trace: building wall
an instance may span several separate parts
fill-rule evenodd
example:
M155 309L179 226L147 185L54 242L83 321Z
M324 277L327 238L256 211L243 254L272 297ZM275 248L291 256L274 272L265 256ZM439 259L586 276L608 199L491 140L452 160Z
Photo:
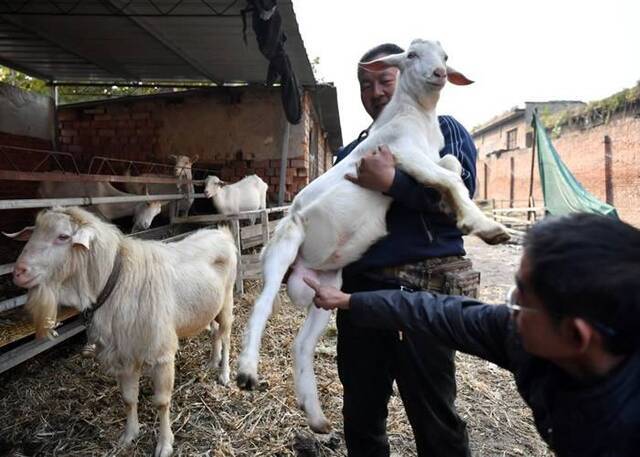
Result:
M54 113L53 100L49 97L23 90L14 86L0 82L0 132L30 138L36 138L50 142L53 135L53 117Z
M269 184L269 200L277 200L282 145L285 122L279 90L271 88L241 87L167 94L162 96L137 97L133 99L60 107L58 114L59 140L61 150L71 152L85 167L93 155L133 160L169 163L171 153L200 157L196 166L216 170L222 179L233 182L253 173L257 174ZM285 201L290 201L295 194L310 181L310 133L316 136L322 172L330 161L331 153L312 104L311 95L305 92L303 101L304 113L300 124L291 126L288 146L287 173Z
M614 116L608 123L585 129L565 129L559 137L551 140L562 159L580 183L595 196L603 201L607 199L607 180L605 174L605 136L609 136L611 143L611 169L609 198L623 220L640 227L640 119L637 115L620 113ZM487 156L479 155L478 168L479 187L476 197L483 199L486 180L487 197L508 202L510 198L511 175L510 162L514 159L514 207L527 202L531 161L531 148L526 148ZM536 159L534 178L534 195L537 205L541 205L542 195L539 179L537 160ZM485 179L485 164L488 171Z
M484 155L490 152L509 149L507 147L507 132L516 129L516 145L521 148L525 147L526 132L531 129L523 122L524 112L523 117L507 122L500 126L481 135L474 139L479 155Z
M39 164L45 156L34 150L52 150L51 138L53 131L53 104L50 98L19 89L11 85L0 83L0 169L28 171ZM0 210L0 230L10 232L20 229L26 225L32 225L34 216L37 210L25 209L27 210ZM30 197L35 197L38 183L26 181L6 181L0 180L0 200Z

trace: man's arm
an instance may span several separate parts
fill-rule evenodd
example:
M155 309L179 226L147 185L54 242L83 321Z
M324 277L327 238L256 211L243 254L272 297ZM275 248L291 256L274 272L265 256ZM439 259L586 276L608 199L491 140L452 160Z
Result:
M443 345L483 358L504 367L509 366L509 358L507 354L507 340L511 332L512 320L507 306L488 305L470 298L435 294L428 292L408 292L396 290L389 290L348 294L330 286L324 286L312 279L304 277L304 282L315 291L314 303L317 307L329 310L338 308L350 310L350 317L353 323L360 326L414 332L425 332L440 340Z
M373 151L362 159L357 177L348 177L351 181L364 187L383 192L394 198L394 200L406 207L418 211L424 211L439 212L440 193L434 189L425 187L405 172L395 167L394 160L387 147ZM451 154L459 160L463 168L462 175L463 180L472 197L475 191L476 170L475 166L477 153L475 146L471 137L464 127L450 116L442 116L439 121L445 140L445 144L440 156ZM342 158L340 150L338 158Z
M455 156L460 162L462 166L462 180L469 191L470 198L475 194L476 174L476 163L477 151L470 135L460 123L450 116L441 116L440 125L445 141L445 146L440 153L441 157L448 154ZM397 169L391 188L386 192L396 201L409 208L420 211L440 211L439 204L441 197L438 191L423 186L402 170Z
M510 312L506 306L488 305L467 297L441 295L428 292L410 292L395 290L353 293L349 300L350 318L354 324L361 326L403 331L428 333L440 341L445 346L486 359L503 367L508 367L507 341L511 324Z

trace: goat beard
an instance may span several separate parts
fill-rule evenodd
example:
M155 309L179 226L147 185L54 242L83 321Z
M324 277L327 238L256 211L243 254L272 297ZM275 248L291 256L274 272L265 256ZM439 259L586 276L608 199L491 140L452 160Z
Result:
M58 309L56 296L52 289L45 285L38 285L28 290L27 301L25 307L31 315L35 325L36 331L36 338L52 338L57 335L54 329L57 324L57 309Z

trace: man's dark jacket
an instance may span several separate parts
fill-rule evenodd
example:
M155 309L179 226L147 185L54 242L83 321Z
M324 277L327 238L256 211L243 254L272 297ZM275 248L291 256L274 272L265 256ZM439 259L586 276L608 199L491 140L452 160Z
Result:
M503 305L488 305L469 298L434 294L427 292L410 293L397 290L353 293L350 300L350 319L354 325L411 332L426 332L450 348L480 357L512 372L519 392L532 411L538 432L559 457L634 457L640 455L640 350L630 356L624 363L605 378L586 383L576 380L547 360L535 357L524 350L508 308ZM429 348L424 348L424 356L429 357Z
M389 266L416 262L428 258L465 255L461 233L457 228L453 218L443 213L439 207L440 195L436 190L424 187L398 168L392 186L388 193L394 199L386 215L387 227L389 234L369 248L362 258L346 267L343 271L344 276L350 276L369 270ZM472 197L475 191L477 151L470 135L460 123L450 116L439 116L440 127L446 144L439 155L453 154L461 163L463 169L462 178ZM348 155L366 136L364 131L358 139L337 151L336 163Z

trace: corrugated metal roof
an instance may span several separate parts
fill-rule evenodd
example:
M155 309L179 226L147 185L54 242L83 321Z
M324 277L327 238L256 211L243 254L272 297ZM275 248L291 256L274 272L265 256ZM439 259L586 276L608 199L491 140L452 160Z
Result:
M46 80L60 82L168 82L263 83L266 76L269 61L260 53L251 25L251 14L247 15L247 45L243 40L243 26L241 10L247 6L244 0L33 0L6 0L0 3L0 63ZM291 0L279 0L278 5L287 39L285 47L300 82L305 85L315 85L315 80L298 27Z

